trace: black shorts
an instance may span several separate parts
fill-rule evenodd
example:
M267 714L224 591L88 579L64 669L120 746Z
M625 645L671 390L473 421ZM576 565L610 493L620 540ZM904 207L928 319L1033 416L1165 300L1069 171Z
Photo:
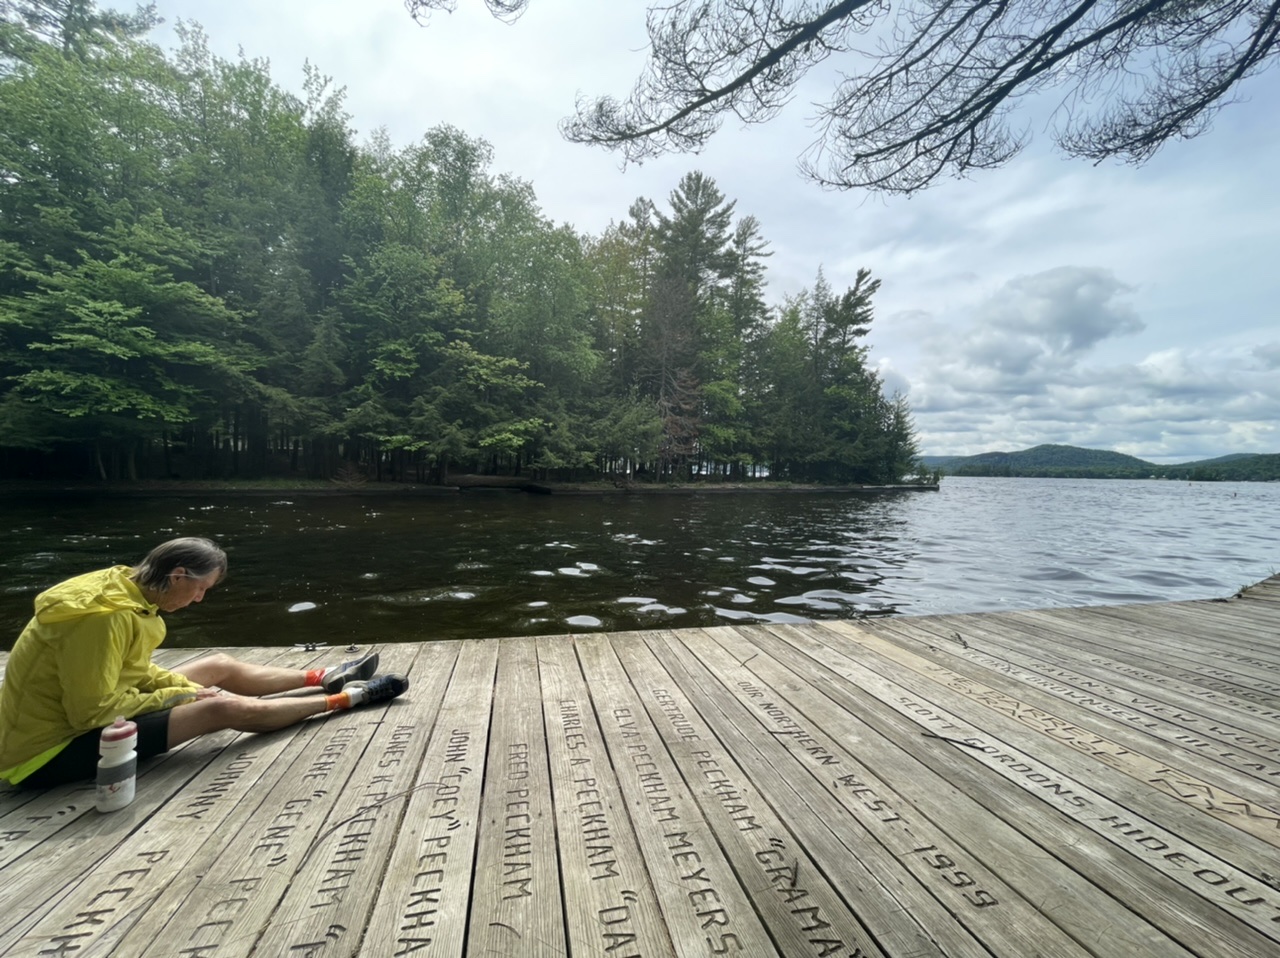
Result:
M95 778L100 754L101 727L78 735L50 761L19 783L17 787L42 789ZM132 717L138 728L136 752L139 760L152 757L168 751L168 730L170 709L162 709Z

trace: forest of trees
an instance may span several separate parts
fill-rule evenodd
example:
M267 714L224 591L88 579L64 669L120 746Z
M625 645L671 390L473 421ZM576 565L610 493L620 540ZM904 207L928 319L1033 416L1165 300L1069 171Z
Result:
M492 170L489 145L455 128L436 127L410 146L395 146L382 134L359 144L328 78L309 71L301 98L274 85L264 61L218 59L198 29L183 30L181 48L169 54L145 39L153 12L127 17L101 12L85 0L6 4L0 39L0 474L7 478L328 478L353 468L369 478L431 482L465 471L567 479L619 476L665 481L694 478L890 483L912 471L917 449L906 402L885 396L864 345L878 283L864 270L844 293L831 289L818 268L813 286L779 304L765 303L766 242L754 217L740 214L709 177L690 171L662 203L640 198L601 235L588 237L543 215L530 184Z

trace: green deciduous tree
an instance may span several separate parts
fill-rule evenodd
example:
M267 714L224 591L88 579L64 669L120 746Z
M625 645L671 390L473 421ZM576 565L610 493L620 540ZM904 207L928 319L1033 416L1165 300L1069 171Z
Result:
M94 245L111 252L101 259L82 253L74 264L48 258L43 269L31 266L18 253L6 265L35 288L0 300L0 318L10 349L5 357L11 385L7 404L28 404L27 414L16 421L29 431L33 416L43 422L46 435L94 444L98 475L109 478L102 450L113 443L124 454L123 474L137 479L135 455L139 441L162 440L169 429L191 422L215 408L220 398L252 394L252 356L234 342L239 317L191 283L175 281L168 265L157 259L172 259L185 243L155 214L131 226L112 229ZM5 434L0 424L0 444L20 444L30 436Z

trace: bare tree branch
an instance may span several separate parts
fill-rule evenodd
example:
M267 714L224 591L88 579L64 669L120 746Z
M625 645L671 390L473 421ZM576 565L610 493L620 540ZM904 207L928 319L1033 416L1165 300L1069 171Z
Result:
M405 0L405 7L417 22L424 25L428 22L432 11L439 10L449 13L456 11L457 0ZM484 0L491 14L496 18L505 22L514 22L524 13L530 0Z
M802 155L801 170L816 182L838 189L861 188L910 194L944 178L1003 164L1023 148L1029 136L1008 127L1013 114L1035 96L1053 92L1058 99L1050 121L1060 150L1097 162L1109 158L1144 163L1168 141L1199 135L1247 78L1274 64L1280 51L1280 0L749 0L674 0L650 7L647 26L650 43L649 61L628 98L581 99L560 130L568 139L618 150L626 162L701 149L729 114L746 123L767 122L785 106L810 68L836 54L852 65L817 112L819 137ZM517 18L529 0L484 0L496 17ZM406 0L414 15L455 6L457 0ZM879 44L874 53L853 50L851 38L865 33Z
M632 112L617 111L607 119L596 109L596 123L568 120L561 128L569 140L616 146L637 142L687 138L686 129L701 131L710 120L713 129L719 125L716 114L730 108L748 123L771 117L788 98L798 70L806 69L840 47L835 37L836 28L850 29L848 22L859 9L878 5L878 0L846 0L803 20L782 16L777 3L728 3L750 21L746 30L728 30L729 19L716 24L709 23L709 5L698 8L691 20L669 22L650 16L649 27L654 59L682 70L680 87L669 86L667 93L683 93L684 102L665 99L658 104L670 108L656 113L642 108L642 101L634 94L628 105ZM713 87L725 63L735 67L745 61L745 68ZM695 22L706 32L706 41L693 46ZM667 71L659 75L669 79L679 74ZM654 92L662 87L655 76Z

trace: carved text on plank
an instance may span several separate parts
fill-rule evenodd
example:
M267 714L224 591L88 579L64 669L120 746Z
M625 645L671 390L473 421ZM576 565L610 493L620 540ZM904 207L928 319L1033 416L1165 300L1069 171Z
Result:
M470 729L453 728L445 744L444 767L434 779L435 791L428 813L414 872L398 930L396 957L405 956L430 946L435 939L436 928L446 886L455 887L445 880L455 834L462 837L465 823L458 815L462 785L473 769L469 764L474 737ZM463 841L459 854L465 857L471 852L468 842ZM465 894L465 887L455 892Z
M686 889L686 896L704 933L711 954L725 954L741 952L742 946L738 935L727 929L732 927L731 915L725 907L721 896L706 873L703 858L689 832L679 831L664 834L664 841L674 863L680 870L680 878Z
M613 958L644 958L639 951L631 951L628 946L634 945L639 939L632 907L640 899L636 892L629 890L622 890L620 904L598 910L597 918L601 926L601 939L604 946L604 953Z
M134 857L141 860L136 867L123 869L113 874L105 883L109 886L97 892L84 907L75 912L72 920L63 925L61 934L49 936L47 946L38 953L41 955L61 955L74 953L89 944L91 939L108 925L122 907L133 909L140 906L132 899L141 881L149 875L153 867L169 856L168 850L138 852ZM74 929L86 928L83 932Z
M532 812L531 791L525 783L530 775L528 743L512 743L508 748L506 763L506 780L507 786L502 838L502 899L505 901L533 896L531 885L533 879L532 832L534 820Z
M1051 693L1092 711L1099 712L1135 727L1150 731L1159 730L1162 725L1152 715L1185 727L1203 729L1204 736L1213 736L1233 742L1237 748L1280 757L1280 745L1205 717L1123 690L1068 669L1037 663L1035 672L1020 668L1004 660L969 648L963 654L984 666ZM1173 741L1228 761L1236 760L1242 768L1267 777L1280 777L1280 768L1230 750L1221 743L1188 734L1172 735ZM1116 700L1132 707L1116 704Z
M728 773L710 751L698 750L691 753L697 767L715 795L740 831L756 830L762 827L751 812L745 793L732 779Z
M1280 896L1269 886L1151 823L1130 821L1115 812L1120 807L1100 795L1087 797L1072 791L1071 784L1049 767L983 739L982 735L951 722L922 704L905 697L897 700L899 709L926 721L935 719L983 757L986 764L1016 781L1047 790L1049 800L1071 817L1179 880L1183 884L1259 927L1280 925Z
M630 708L615 708L612 713L623 743L623 752L631 761L630 768L641 791L652 823L669 828L663 832L663 839L685 893L685 900L706 941L709 955L736 954L742 951L741 937L733 930L733 920L724 898L707 872L703 850L699 846L697 830L678 830L681 819L675 804L675 799L647 742L643 741L636 715Z
M585 733L581 711L574 700L561 700L560 715L565 746L574 754L570 756L574 787L573 802L584 843L588 873L593 881L620 876L615 850L615 842L608 817L608 810L598 786L599 782L591 773L592 763L590 744Z
M679 703L667 689L658 688L651 690L654 700L682 741L694 741L699 740L699 736L690 719L683 714Z
M211 782L207 785L189 802L183 806L185 810L176 816L181 819L201 819L208 810L216 806L220 799L229 793L239 778L253 766L254 753L245 752L238 755L222 769L218 773Z
M974 874L982 877L987 869L965 852L949 849L942 853L934 844L921 847L921 842L914 832L936 832L928 823L910 821L904 815L904 803L883 795L859 773L847 773L838 776L830 785L833 791L850 799L845 805L866 828L879 836L891 853L913 866L915 859L930 867L931 871L912 867L918 876L937 884L944 893L959 894L968 905L979 909L1000 904L997 895L979 886ZM820 768L841 763L831 749L792 718L790 712L770 700L775 693L750 681L738 681L740 694L782 728L774 735L795 745ZM943 840L940 834L934 841Z

